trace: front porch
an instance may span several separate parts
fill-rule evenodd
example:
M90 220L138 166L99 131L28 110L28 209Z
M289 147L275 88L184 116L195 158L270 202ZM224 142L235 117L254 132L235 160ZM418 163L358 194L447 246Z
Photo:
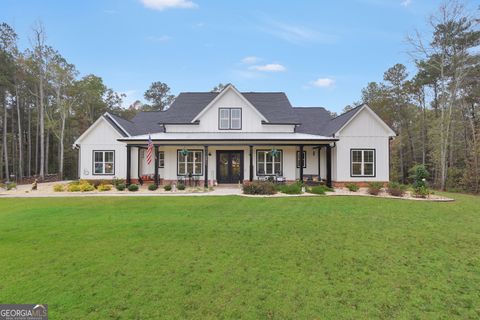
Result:
M246 141L242 143L231 143L212 141L197 143L190 141L178 142L154 141L154 155L153 160L149 165L146 159L147 141L127 142L126 151L126 184L137 183L155 183L156 185L178 183L206 187L219 184L239 184L245 181L264 180L269 180L290 182L299 181L311 182L324 181L328 186L332 186L332 150L335 146L335 139L327 141L303 141L299 143L285 142L280 141L274 144L266 142Z

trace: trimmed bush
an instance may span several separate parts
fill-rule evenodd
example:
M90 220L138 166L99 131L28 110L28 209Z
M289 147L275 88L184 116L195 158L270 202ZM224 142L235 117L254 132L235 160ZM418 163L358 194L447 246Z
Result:
M303 187L302 183L298 183L298 182L296 183L280 185L280 190L282 193L289 194L302 194L302 187Z
M95 187L91 184L87 182L82 182L79 184L80 190L81 192L85 192L94 191L95 189Z
M429 189L425 186L414 187L414 196L420 198L427 198L430 193Z
M112 189L112 185L108 184L100 184L97 188L97 190L102 192L106 191L110 191Z
M123 183L117 183L119 184L115 184L115 188L119 191L124 191L126 189L126 185Z
M324 185L320 185L316 186L313 186L311 187L307 190L309 193L323 195L328 191L332 191L332 189Z
M80 192L78 191L84 192L91 191L95 190L94 186L89 183L89 182L85 180L81 180L79 181L74 181L70 182L67 186L67 191L70 192Z
M257 195L272 195L277 193L277 191L274 184L270 182L266 181L255 181L251 182L245 182L242 187L243 191L244 194Z
M177 189L182 191L185 190L186 187L185 184L182 183L177 185Z
M77 183L70 183L69 185L68 183L66 190L69 192L80 192L81 190L80 185Z
M380 193L383 186L384 185L380 182L370 182L368 185L368 190L367 190L369 194L373 195L377 195Z
M132 184L128 186L128 190L132 192L135 192L139 190L139 186L136 184Z
M158 188L159 187L155 184L151 184L148 186L148 190L153 191L157 190Z
M61 184L57 184L53 186L53 191L56 192L63 192L65 190L65 186Z
M356 192L358 191L360 187L355 183L349 183L345 185L348 190L352 192Z
M390 195L398 197L403 197L405 194L407 187L397 182L390 182L387 187L387 191Z
M116 186L115 187L121 184L124 184L125 186L125 181L123 179L115 178L113 179L112 180L112 185Z
M167 191L171 191L172 189L172 185L170 184L168 184L164 186L164 190Z

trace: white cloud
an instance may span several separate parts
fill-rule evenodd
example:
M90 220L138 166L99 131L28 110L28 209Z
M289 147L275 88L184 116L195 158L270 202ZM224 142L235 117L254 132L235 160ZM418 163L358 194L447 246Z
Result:
M286 67L283 66L283 65L275 63L270 63L272 64L258 65L257 65L249 67L250 70L262 71L271 72L281 72L286 71Z
M198 5L192 1L188 0L140 0L143 4L147 8L161 11L167 9L175 8L190 9L198 7Z
M162 43L160 42L165 42L171 39L171 37L167 35L163 35L159 36L148 36L147 39L148 40L152 42L157 42Z
M252 64L256 63L261 60L260 58L253 56L248 56L244 58L241 61L242 63L247 64Z
M401 3L402 6L406 7L410 5L412 1L413 0L403 0Z
M325 88L331 87L334 85L335 81L335 80L328 78L318 78L318 79L312 82L311 84L316 87Z

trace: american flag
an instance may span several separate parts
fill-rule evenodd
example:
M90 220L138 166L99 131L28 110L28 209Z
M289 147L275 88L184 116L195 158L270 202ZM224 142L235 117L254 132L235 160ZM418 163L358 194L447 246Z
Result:
M147 154L146 156L147 160L147 164L150 165L152 161L153 155L153 143L149 134L148 143Z

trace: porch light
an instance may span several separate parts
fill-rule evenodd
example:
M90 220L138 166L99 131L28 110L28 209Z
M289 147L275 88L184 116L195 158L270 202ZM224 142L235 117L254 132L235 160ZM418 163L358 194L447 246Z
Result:
M183 148L180 152L181 155L183 156L187 156L189 152L187 149Z

